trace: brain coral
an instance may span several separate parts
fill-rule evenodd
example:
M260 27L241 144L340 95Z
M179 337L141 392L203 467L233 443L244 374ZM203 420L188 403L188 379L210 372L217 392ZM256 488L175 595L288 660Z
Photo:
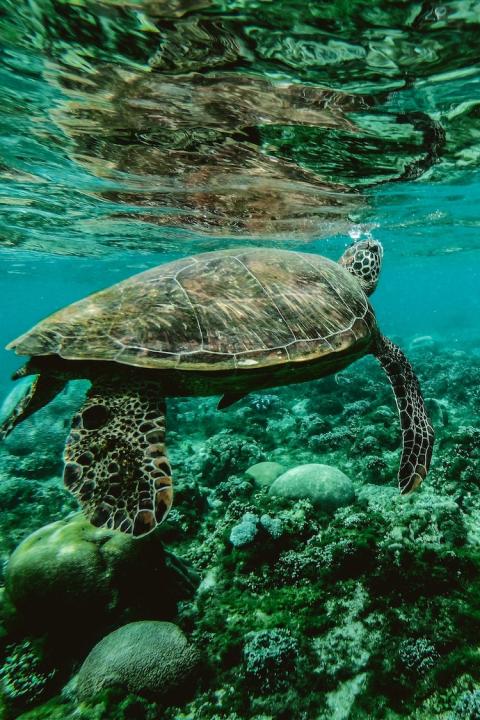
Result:
M93 649L87 657L79 671L77 689L80 700L89 700L101 691L111 688L117 688L129 693L151 696L156 699L164 698L174 690L179 690L186 685L198 661L198 654L195 648L189 644L183 632L173 623L157 621L140 621L125 625L104 637Z

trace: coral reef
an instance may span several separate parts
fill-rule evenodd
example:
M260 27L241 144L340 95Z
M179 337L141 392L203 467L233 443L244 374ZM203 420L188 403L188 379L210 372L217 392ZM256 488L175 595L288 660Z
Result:
M258 518L252 513L246 513L242 518L239 524L235 525L230 532L230 541L234 547L238 548L247 545L252 542L257 534L258 526L257 528Z
M195 573L165 549L157 536L151 536L139 544L129 536L92 526L82 515L67 521L57 521L34 532L21 543L10 557L5 570L6 600L13 608L13 618L10 623L36 634L48 633L49 640L57 645L68 635L70 652L101 636L102 630L122 620L155 617L168 618L175 615L177 603L193 594L197 580ZM148 576L153 587L147 592L144 588L144 580Z
M480 717L480 690L465 692L459 699L455 706L454 711L451 717L451 720L478 720Z
M288 679L289 672L293 669L294 663L297 656L297 643L288 630L280 628L274 628L267 630L261 630L247 634L243 652L246 674L251 676L252 681L270 689L283 683Z
M59 520L78 509L77 501L64 489L61 479L63 468L63 450L72 415L83 400L88 383L84 381L71 382L66 390L47 406L26 420L0 444L0 540L0 557L5 560L18 543L30 532L53 520ZM18 395L15 387L1 405L6 414ZM31 384L28 378L26 384Z
M173 510L158 532L138 542L95 529L77 517L39 530L16 549L6 566L7 593L0 597L0 647L3 657L2 678L8 678L17 648L41 648L41 666L24 656L38 677L49 679L38 696L32 687L22 720L140 718L227 720L279 719L318 720L455 720L478 717L480 685L480 439L477 359L464 353L444 353L424 341L413 345L410 353L435 416L437 440L432 470L421 488L411 496L400 497L396 484L400 434L393 397L380 368L367 358L335 377L303 386L284 388L240 401L223 413L216 411L216 399L175 399L169 404L170 446L177 491ZM68 683L96 643L108 633L134 621L173 621L200 651L195 694L154 697L142 686L103 689L82 702ZM320 462L348 478L348 503L320 504L306 491L291 497L269 493L282 474L293 477ZM41 603L60 618L59 605L63 602L83 628L84 644L58 638L53 655L40 641L53 635ZM6 514L14 527L28 529L22 506L30 477L11 474L12 456L3 465L11 500ZM31 515L28 530L64 513L64 494L54 474L35 483L56 488L55 494L37 496L38 512ZM10 554L14 537L5 523L0 529ZM36 628L24 620L35 612L45 625ZM10 708L11 700L3 687L3 702ZM202 580L196 590L195 571ZM148 637L141 645L150 652Z
M120 688L130 693L158 698L167 696L175 691L177 702L198 661L198 653L187 641L186 637L178 627L171 622L141 621L122 626L102 639L92 650L80 668L77 681L77 694L82 701L94 698L103 690L110 688Z
M29 640L25 640L19 644L6 647L7 654L0 672L0 679L3 697L14 704L24 701L29 704L35 703L43 693L55 674L54 670L42 672L42 651Z
M275 462L263 461L252 466L245 471L245 475L251 478L259 485L267 488L282 474L286 471L286 468L280 464Z
M307 499L314 505L326 511L333 510L344 505L348 505L354 501L355 495L352 481L344 473L337 468L317 463L310 463L293 468L280 475L272 484L269 490L270 494L294 500Z

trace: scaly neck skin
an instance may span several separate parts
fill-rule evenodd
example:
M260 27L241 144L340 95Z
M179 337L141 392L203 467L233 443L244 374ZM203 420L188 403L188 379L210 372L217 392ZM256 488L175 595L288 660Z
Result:
M376 288L381 269L383 254L383 247L378 241L372 240L367 240L355 243L349 247L347 249L338 262L356 278L367 296L371 295Z

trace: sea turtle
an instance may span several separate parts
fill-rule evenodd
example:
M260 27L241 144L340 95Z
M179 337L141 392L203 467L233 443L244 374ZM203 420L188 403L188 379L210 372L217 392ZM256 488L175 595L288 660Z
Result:
M394 389L403 433L403 450L399 474L400 491L407 494L419 485L429 469L434 437L415 373L402 351L380 333L367 297L376 287L383 254L382 246L372 239L350 245L338 262L313 254L262 248L208 252L167 263L136 275L58 311L6 346L31 359L12 377L35 376L30 387L0 427L0 433L6 435L13 427L53 399L70 379L87 378L92 384L82 408L74 417L66 444L64 479L67 487L79 500L92 523L141 537L151 531L166 515L172 503L171 469L165 454L165 397L223 394L218 406L223 409L253 390L310 380L335 373L365 354L372 353L379 359Z

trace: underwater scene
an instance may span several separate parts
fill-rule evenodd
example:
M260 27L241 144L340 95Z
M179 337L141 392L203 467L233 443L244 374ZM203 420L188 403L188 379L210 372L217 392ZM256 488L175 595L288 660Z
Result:
M0 720L480 720L480 3L470 0L0 0Z

